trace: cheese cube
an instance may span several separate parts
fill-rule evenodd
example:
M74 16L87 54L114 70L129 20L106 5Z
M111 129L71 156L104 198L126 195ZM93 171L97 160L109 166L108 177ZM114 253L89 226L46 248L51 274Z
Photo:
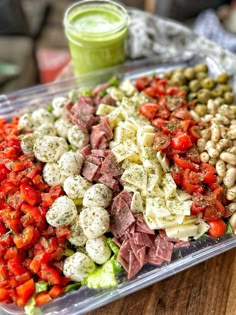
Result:
M125 170L121 178L123 181L133 185L142 190L146 190L147 186L147 174L144 169L143 166L136 164L137 165L133 165Z
M207 232L210 227L206 222L202 221L201 221L198 226L198 229L196 235L195 234L194 239L196 239L200 238L203 234Z
M144 208L143 210L143 201L141 195L138 191L135 191L132 198L130 209L133 212L143 212Z
M115 110L117 108L115 107L110 105L104 104L99 104L98 108L96 112L96 115L103 116L105 116L109 114Z
M154 220L157 218L162 218L167 216L171 214L170 213L166 207L165 200L158 197L154 198L147 198L146 201L146 208L145 212L147 217L150 217L154 219Z
M187 225L180 225L172 227L169 227L165 229L167 236L170 237L178 238L178 239L186 241L185 240L189 237L191 237L196 235L198 230L198 226L193 224L189 224Z
M166 173L163 178L162 182L163 188L166 198L167 199L174 197L176 195L176 191L177 187L170 173Z
M118 145L111 149L111 150L114 154L115 155L118 162L120 162L132 155L138 152L138 148L137 148L136 144L129 140L124 143Z

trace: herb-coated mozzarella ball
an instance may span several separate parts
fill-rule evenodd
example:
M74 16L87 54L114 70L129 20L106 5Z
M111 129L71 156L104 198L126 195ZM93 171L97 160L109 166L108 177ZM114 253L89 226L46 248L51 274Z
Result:
M108 231L109 230L109 226L110 220L108 212L103 208L101 207L92 207L90 208L84 208L80 213L80 224L84 232L84 233L88 239L93 239L98 237L102 235Z
M36 139L33 150L34 150L35 157L40 161L45 162L54 162L58 161L62 154L68 151L68 145L64 138L53 136L48 136L44 135L46 136L39 137Z
M66 178L66 175L63 174L60 169L57 163L46 163L43 170L43 176L44 180L49 186L53 186L62 185L64 182Z
M57 131L55 127L54 128L54 124L50 123L45 123L43 124L36 129L34 133L37 136L48 135L55 136L57 135Z
M76 253L70 256L65 259L63 268L63 272L65 276L70 278L75 281L81 281L88 277L88 275L94 271L96 267L95 266L94 262L86 255L85 254L80 252L76 252Z
M22 152L25 154L27 154L31 156L34 156L33 146L34 146L35 139L34 134L26 134L21 137L21 144L20 142Z
M39 126L45 123L53 123L54 119L54 117L47 109L43 108L39 108L32 112L32 120L35 127Z
M63 97L55 97L52 102L52 112L55 117L59 117L63 115L64 115L65 111L65 106L68 102L67 98Z
M22 115L19 119L18 125L18 129L22 131L28 131L33 129L33 124L32 120L31 113L26 113Z
M113 194L112 196L112 191L110 188L103 184L96 184L92 186L86 191L86 192L83 199L83 205L86 207L101 207L106 208L111 205Z
M79 175L74 175L76 176L70 176L64 181L63 188L68 197L72 199L76 199L83 198L83 197L85 193L91 185L91 183Z
M68 130L73 126L69 121L64 118L60 118L57 120L56 121L54 125L57 131L57 133L59 136L64 138L67 139L68 134Z
M68 141L73 145L79 149L83 148L89 141L89 137L88 133L85 132L81 130L78 126L74 125L68 131Z
M71 235L69 239L68 239L71 244L78 246L82 246L86 244L87 238L84 233L82 228L80 225L79 217L78 215L72 223L71 222L70 229Z
M73 201L69 198L65 196L60 196L62 197L57 198L49 209L46 215L46 219L48 223L54 227L65 226L69 225L76 217L77 215L77 209Z
M63 173L64 174L68 176L73 175L79 174L80 173L83 162L83 158L81 154L79 152L67 151L69 152L65 152L60 158L58 162L60 168Z
M111 254L111 250L106 241L106 237L105 236L101 236L95 239L91 239L86 242L86 250L88 255L94 262L98 264L102 264L106 262L110 258Z

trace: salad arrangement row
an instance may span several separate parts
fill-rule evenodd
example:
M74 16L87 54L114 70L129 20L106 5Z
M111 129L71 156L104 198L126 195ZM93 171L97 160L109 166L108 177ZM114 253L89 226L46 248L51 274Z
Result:
M233 104L233 94L228 75L223 73L214 79L207 76L207 65L197 65L191 68L182 68L165 73L164 77L151 76L138 78L135 82L126 81L119 83L115 78L90 90L83 90L54 98L48 107L42 107L14 118L10 123L1 119L0 144L0 301L24 306L27 314L35 314L37 308L64 293L84 285L93 288L110 288L118 285L116 274L125 269L129 278L134 277L146 262L156 265L171 261L172 251L181 246L188 246L193 241L206 235L219 237L226 233L232 233L236 227L235 210L236 206L236 109Z

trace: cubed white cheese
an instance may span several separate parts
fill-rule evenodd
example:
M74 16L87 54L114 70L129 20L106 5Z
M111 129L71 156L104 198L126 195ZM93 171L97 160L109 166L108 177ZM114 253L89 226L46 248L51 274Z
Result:
M121 178L123 181L133 185L142 190L143 189L145 190L147 187L147 174L143 166L136 164L126 169L123 174Z
M143 212L144 208L143 210L143 202L140 192L136 191L135 191L132 197L131 204L130 208L132 212Z

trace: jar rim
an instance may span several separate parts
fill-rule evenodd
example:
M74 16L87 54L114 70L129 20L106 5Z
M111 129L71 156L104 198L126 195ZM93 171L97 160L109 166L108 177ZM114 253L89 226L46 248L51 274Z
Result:
M85 32L87 31L79 32L86 36L92 37L103 36L109 36L118 32L128 26L129 22L129 17L124 5L117 2L115 2L111 0L82 0L82 1L74 3L74 4L67 8L67 9L64 16L64 21L63 21L65 29L66 30L74 31L74 26L70 23L69 18L70 13L77 7L86 7L87 4L88 6L104 4L102 5L109 5L113 6L120 11L119 14L121 18L121 22L118 26L113 28L112 30L93 33L95 32Z

